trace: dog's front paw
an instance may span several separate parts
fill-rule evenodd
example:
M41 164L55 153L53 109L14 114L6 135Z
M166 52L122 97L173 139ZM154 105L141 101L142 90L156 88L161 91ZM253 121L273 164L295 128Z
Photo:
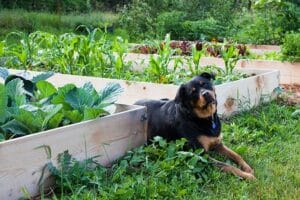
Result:
M253 174L244 172L243 177L244 179L251 180L256 180L256 178Z
M254 171L248 164L244 163L246 164L242 165L242 170L245 172L252 174L254 174Z

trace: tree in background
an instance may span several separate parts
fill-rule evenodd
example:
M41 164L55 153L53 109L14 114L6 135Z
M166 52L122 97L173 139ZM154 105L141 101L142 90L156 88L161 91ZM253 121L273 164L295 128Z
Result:
M299 31L300 27L300 7L290 1L276 0L258 0L253 3L251 10L251 12L244 11L237 15L236 19L233 24L230 35L232 35L234 39L244 43L267 44L280 44L286 33L293 31Z

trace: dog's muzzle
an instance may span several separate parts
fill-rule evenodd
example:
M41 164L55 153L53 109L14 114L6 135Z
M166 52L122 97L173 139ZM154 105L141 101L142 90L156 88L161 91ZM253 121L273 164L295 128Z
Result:
M206 91L201 92L201 94L204 98L206 102L206 106L208 106L210 104L216 104L216 100L211 93L211 92L204 90Z

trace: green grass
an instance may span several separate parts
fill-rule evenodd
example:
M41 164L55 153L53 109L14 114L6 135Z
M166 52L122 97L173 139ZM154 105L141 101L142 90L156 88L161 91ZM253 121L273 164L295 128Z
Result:
M68 156L61 160L63 168L63 173L52 166L50 168L57 178L55 194L52 199L254 199L285 199L289 200L298 199L300 192L300 130L299 115L292 118L292 114L298 107L284 105L280 103L273 102L236 116L224 122L223 130L224 142L230 147L244 157L247 162L254 168L257 181L247 181L241 180L233 175L221 172L215 167L207 163L205 157L198 157L199 152L190 155L178 153L182 145L182 141L166 144L162 139L149 146L138 148L126 155L109 169L99 166L95 169L90 167L91 162L71 162Z
M29 33L36 31L44 31L56 34L61 34L67 32L74 32L79 25L86 25L89 27L98 27L103 28L106 26L114 26L118 19L118 15L114 13L108 12L94 12L86 14L75 14L59 15L50 13L40 12L30 12L22 10L0 10L0 39L4 39L6 35L10 32L15 31L23 31Z

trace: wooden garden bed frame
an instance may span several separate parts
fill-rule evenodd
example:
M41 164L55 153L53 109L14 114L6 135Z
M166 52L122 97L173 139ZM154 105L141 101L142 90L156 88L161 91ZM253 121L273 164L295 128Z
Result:
M39 181L42 175L45 165L51 161L56 165L58 155L67 150L75 159L82 160L97 156L96 160L103 165L108 165L123 155L129 150L145 143L146 139L146 120L142 120L146 112L146 107L127 105L117 105L117 109L116 113L108 116L46 131L18 138L0 142L0 200L14 200L19 198L24 195L21 191L26 191L32 196L39 195ZM53 182L46 169L43 177L45 178L44 187L47 188ZM48 156L51 150L51 157Z

